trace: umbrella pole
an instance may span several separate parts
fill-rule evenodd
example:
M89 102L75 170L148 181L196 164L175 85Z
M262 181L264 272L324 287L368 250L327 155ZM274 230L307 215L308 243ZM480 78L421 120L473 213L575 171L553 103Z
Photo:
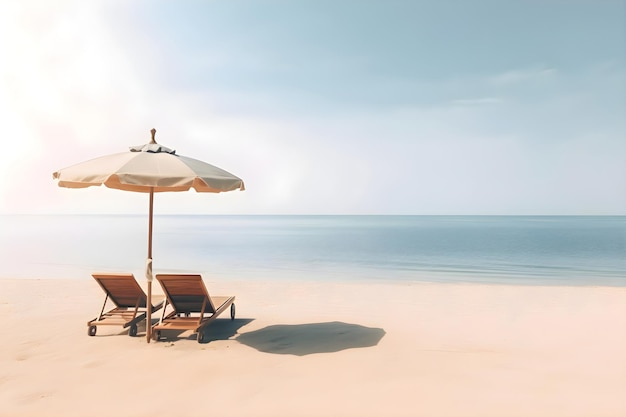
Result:
M146 331L147 343L150 343L151 335L152 294L152 270L151 266L152 256L152 245L153 223L153 210L154 190L151 186L149 197L149 216L148 239L148 261L150 264L150 271L146 273L148 282L147 283L147 306Z

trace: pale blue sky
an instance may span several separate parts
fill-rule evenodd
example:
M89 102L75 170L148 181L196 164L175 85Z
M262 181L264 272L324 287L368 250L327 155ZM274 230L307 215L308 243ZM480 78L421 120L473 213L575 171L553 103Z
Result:
M102 154L119 152L149 139L149 128L156 127L158 140L182 154L210 162L245 179L247 191L217 195L163 194L157 197L156 213L345 214L626 214L626 1L581 1L228 1L77 1L0 3L0 51L8 63L0 71L0 117L3 121L3 143L11 141L14 152L1 157L0 212L145 212L145 196L108 190L63 190L50 179L52 171ZM18 186L13 179L24 177L29 186Z

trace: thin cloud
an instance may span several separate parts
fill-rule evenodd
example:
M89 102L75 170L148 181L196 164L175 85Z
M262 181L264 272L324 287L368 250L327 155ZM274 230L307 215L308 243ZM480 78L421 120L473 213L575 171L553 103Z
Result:
M473 106L492 105L502 103L503 101L502 99L495 97L484 97L482 98L456 99L451 101L451 104L459 106Z
M489 79L490 83L494 85L500 85L498 86L517 84L534 80L543 79L555 76L558 71L554 68L539 67L541 68L537 68L521 69L508 71L494 76Z

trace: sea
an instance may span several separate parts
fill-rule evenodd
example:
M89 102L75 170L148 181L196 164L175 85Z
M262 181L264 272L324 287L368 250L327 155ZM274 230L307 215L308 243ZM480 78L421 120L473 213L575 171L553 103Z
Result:
M626 286L626 216L412 216L378 215L156 215L153 226L153 267L155 273L201 273L208 280L278 280L424 282L443 282L529 285ZM148 248L148 215L1 215L0 220L0 278L60 278L83 279L98 271L131 272L142 278Z

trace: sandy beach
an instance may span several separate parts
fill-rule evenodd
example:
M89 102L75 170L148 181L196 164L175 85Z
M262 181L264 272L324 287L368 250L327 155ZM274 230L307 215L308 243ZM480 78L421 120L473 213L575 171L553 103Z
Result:
M190 333L170 333L167 341L145 343L145 326L134 339L119 327L100 327L96 337L88 337L86 322L98 313L105 295L94 280L0 279L0 333L5 339L0 345L0 416L196 416L217 415L240 416L570 416L626 416L626 288L594 287L555 287L428 283L305 282L245 280L224 282L205 276L207 286L213 295L236 295L237 318L232 322L226 314L209 327L209 343L199 344Z

